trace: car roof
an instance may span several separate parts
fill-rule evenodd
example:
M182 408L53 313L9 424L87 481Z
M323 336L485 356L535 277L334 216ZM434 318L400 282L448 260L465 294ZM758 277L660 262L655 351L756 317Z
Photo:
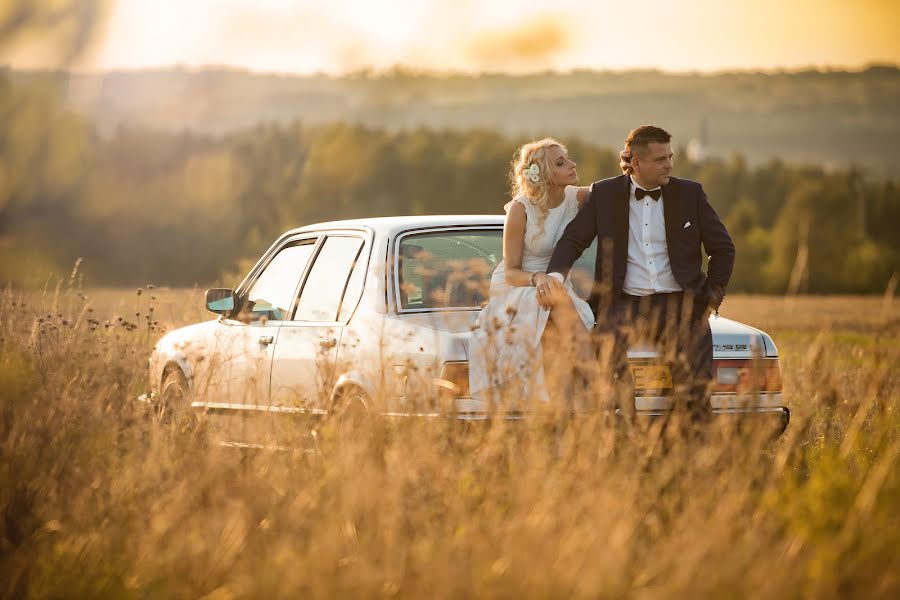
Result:
M370 228L381 234L392 236L408 230L438 227L491 225L503 225L505 218L503 214L496 215L419 215L384 217L366 218L332 221L312 224L293 229L286 234L290 234L330 229L340 229L344 228L355 229Z

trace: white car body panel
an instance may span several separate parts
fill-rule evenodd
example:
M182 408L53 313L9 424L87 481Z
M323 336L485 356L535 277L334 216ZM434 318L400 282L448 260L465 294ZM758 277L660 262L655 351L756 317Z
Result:
M278 340L274 353L271 370L270 407L301 407L309 409L328 409L322 399L322 391L331 389L334 369L342 334L344 328L338 324L307 324L284 322L280 328Z

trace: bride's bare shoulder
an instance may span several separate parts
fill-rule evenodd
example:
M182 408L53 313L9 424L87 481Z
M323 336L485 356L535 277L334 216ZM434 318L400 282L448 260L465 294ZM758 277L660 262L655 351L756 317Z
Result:
M590 187L586 186L580 186L575 188L576 190L576 197L579 209L582 208L587 201L590 195Z
M524 205L520 202L516 200L512 200L505 205L504 208L506 215L505 221L508 225L511 222L524 224L527 219L527 213Z
M508 215L514 211L517 215L521 214L524 218L527 214L524 203L527 201L522 195L511 200L504 205L504 210Z

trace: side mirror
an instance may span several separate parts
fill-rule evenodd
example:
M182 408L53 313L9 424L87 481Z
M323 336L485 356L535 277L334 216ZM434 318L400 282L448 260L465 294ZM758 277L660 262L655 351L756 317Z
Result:
M226 315L232 312L235 307L235 299L233 290L222 288L214 288L206 290L206 309L214 313L222 315Z

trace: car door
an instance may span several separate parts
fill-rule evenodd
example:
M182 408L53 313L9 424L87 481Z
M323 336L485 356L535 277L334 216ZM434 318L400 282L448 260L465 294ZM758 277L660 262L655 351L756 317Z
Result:
M272 358L281 324L289 315L298 287L316 247L317 237L291 240L273 254L262 269L258 270L251 283L239 295L235 314L220 320L216 331L213 350L209 354L208 390L199 390L208 408L252 408L268 406Z
M274 353L272 371L272 406L277 409L294 410L313 413L324 413L328 408L327 403L333 382L334 368L343 329L360 298L364 281L368 255L368 247L364 234L329 234L319 249L301 289L293 318L282 323Z

